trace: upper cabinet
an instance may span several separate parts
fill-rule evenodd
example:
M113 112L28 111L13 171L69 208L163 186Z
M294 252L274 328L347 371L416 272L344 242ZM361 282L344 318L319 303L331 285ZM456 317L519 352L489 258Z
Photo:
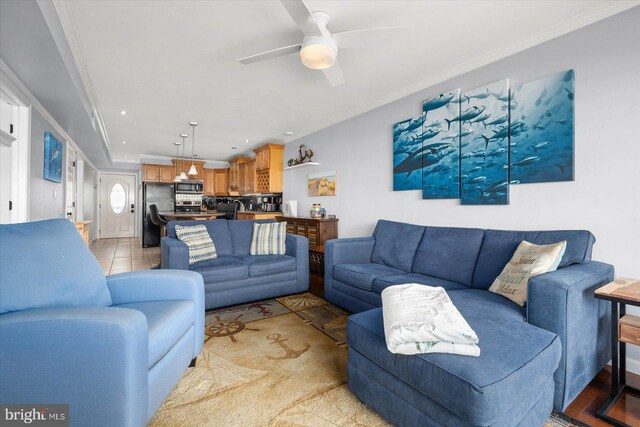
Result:
M230 195L239 195L240 187L240 165L246 163L246 161L251 160L247 157L235 157L228 161L230 165L229 172L229 191Z
M204 167L205 161L194 161L193 164L196 168L197 174L195 175L188 175L188 179L199 180L205 180ZM188 174L192 163L190 160L184 160L184 171ZM173 159L174 167L177 163L178 170L182 171L183 164L182 160Z
M204 169L203 192L205 196L215 196L215 174L213 169Z
M142 180L145 182L173 182L175 175L176 170L174 166L162 165L142 164Z
M278 144L266 144L255 149L256 156L255 165L256 174L255 179L255 191L259 193L279 193L283 191L283 169L284 145Z
M255 185L256 180L255 163L255 158L240 158L238 162L238 190L240 195L250 194L256 192Z
M204 169L204 196L228 196L228 173L229 169Z

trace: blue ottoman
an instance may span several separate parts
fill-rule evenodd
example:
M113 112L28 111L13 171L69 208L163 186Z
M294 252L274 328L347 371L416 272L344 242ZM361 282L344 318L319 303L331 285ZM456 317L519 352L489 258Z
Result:
M391 354L386 348L381 307L350 316L348 323L349 358L348 363L348 380L350 389L359 399L395 425L404 426L446 425L505 426L542 426L552 412L554 393L553 376L561 358L561 344L558 335L526 323L521 308L504 298L483 290L458 290L449 292L449 296L478 336L482 356L474 357L446 354L432 354L409 356Z

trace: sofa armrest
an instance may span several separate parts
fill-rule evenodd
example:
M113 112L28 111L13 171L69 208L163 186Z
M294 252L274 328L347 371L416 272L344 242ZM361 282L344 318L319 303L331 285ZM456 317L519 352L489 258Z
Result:
M303 236L292 234L286 234L286 238L285 242L286 246L286 255L296 258L296 267L298 292L303 292L309 289L309 248L308 239Z
M189 252L188 247L185 243L174 237L163 237L161 240L161 269L174 269L189 270Z
M350 238L333 239L325 241L325 252L324 285L325 297L329 300L333 302L333 269L335 265L342 264L367 263L370 262L371 256L375 241L373 236Z
M97 419L110 425L131 426L145 425L148 417L148 328L145 316L136 310L108 307L70 307L27 310L0 315L0 378L0 402L6 403L44 402L54 404L69 404L70 418L74 425L95 425Z
M193 301L196 308L194 315L195 343L193 357L195 358L201 351L204 340L204 286L202 276L198 273L180 270L147 270L107 276L107 284L114 305L128 303L149 301L180 300Z
M552 272L532 277L528 284L527 318L529 323L558 334L562 344L562 356L559 367L555 374L556 384L554 408L559 411L563 411L610 359L610 303L594 298L594 290L614 279L614 267L597 261L565 267Z

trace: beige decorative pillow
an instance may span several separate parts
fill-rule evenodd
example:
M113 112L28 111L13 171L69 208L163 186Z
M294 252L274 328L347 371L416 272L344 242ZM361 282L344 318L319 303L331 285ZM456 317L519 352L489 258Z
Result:
M530 277L556 270L563 256L566 249L566 241L547 245L537 245L526 241L522 241L516 250L512 258L492 284L488 291L504 296L523 307L527 300L527 293L528 281Z

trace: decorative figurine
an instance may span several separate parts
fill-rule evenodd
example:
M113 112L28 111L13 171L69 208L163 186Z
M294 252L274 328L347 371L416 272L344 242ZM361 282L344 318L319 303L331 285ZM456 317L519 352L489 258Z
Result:
M294 159L289 159L287 163L289 167L292 166L311 162L312 160L313 153L312 149L303 149L305 146L301 144L298 151L298 157Z

